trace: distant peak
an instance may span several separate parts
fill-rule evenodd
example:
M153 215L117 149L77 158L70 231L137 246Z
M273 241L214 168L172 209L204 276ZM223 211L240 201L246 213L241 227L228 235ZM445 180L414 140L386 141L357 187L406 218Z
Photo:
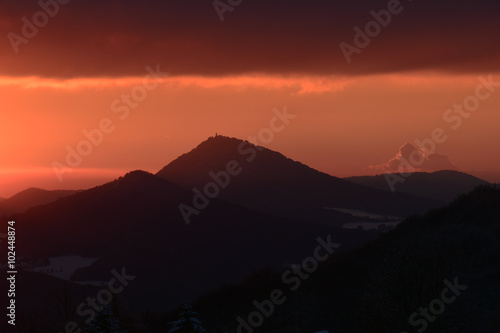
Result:
M147 187L152 184L157 184L163 180L152 174L148 172L141 170L134 170L120 177L112 182L115 187L126 188L131 188L136 189L143 188Z
M46 191L46 190L41 188L35 187L30 187L25 190L21 192L35 192Z
M237 138L221 135L219 134L215 136L211 136L206 140L203 142L212 141L236 141L240 142L244 140L242 140Z
M128 184L134 186L134 185L143 184L151 182L153 182L156 180L156 176L148 172L141 170L135 170L125 174L125 175L120 177L114 181L115 185L117 186L121 184Z
M119 178L126 179L137 179L153 177L155 176L151 173L141 170L135 170L129 172L122 177Z
M30 187L11 196L11 198L19 197L24 195L39 194L37 193L47 192L47 190L35 187Z
M216 136L212 136L208 137L205 141L201 142L198 146L199 147L210 145L218 145L233 146L237 146L243 142L245 142L252 146L256 146L257 145L247 140L240 139L235 137L231 137L222 135L218 135Z
M218 136L212 136L208 137L205 141L203 141L193 150L202 149L217 150L224 147L228 148L229 147L237 147L243 140L237 138L220 135L216 135Z

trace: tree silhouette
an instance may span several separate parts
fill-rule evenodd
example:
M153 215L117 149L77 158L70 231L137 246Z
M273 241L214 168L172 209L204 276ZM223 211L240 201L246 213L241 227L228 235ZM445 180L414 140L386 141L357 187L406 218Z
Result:
M206 330L201 326L201 322L197 319L198 313L194 312L189 304L184 304L183 309L179 316L179 320L169 323L169 324L173 326L168 332L169 333L202 333Z
M113 312L110 306L104 306L102 311L98 312L96 316L86 327L85 332L90 333L119 333L119 323L118 319L114 316Z

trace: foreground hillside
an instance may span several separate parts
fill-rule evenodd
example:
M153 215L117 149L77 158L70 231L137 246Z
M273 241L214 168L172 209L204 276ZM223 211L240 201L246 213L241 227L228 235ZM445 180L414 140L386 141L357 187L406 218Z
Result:
M97 294L112 276L111 270L124 271L135 277L128 287L112 300L124 307L123 311L161 313L174 308L183 300L196 298L224 285L239 283L254 271L267 267L279 268L296 261L314 244L317 235L332 234L344 248L357 247L375 238L377 233L310 224L296 219L277 218L214 198L209 205L187 225L179 212L179 204L190 201L192 195L189 191L154 175L141 171L134 171L114 181L58 200L49 204L31 208L26 213L10 216L16 223L16 253L19 269L17 298L19 314L26 318L26 332L61 331L69 317L80 323L85 316L78 315L76 308L88 297ZM65 275L71 282L55 279L64 275L66 267L50 265L54 262L61 262L65 257L76 270ZM71 258L80 258L88 264L79 264ZM55 277L46 277L39 270ZM43 306L50 299L51 307ZM40 288L41 280L46 287Z
M274 312L254 331L259 332L314 332L326 329L330 332L417 332L498 333L500 329L500 188L484 186L462 196L445 208L430 213L422 217L409 218L394 230L383 235L376 241L357 251L333 256L308 277L296 291L291 291L280 275L285 271L272 273L263 271L241 286L223 289L200 300L195 307L201 314L208 332L235 332L239 324L236 319L241 316L248 324L248 315L256 310L253 300L261 302L269 298L273 288L285 291L286 302L274 306ZM313 254L305 252L304 258ZM243 328L238 332L249 332Z
M330 246L336 230L327 228L305 229L276 221L222 202L216 202L217 209L230 210L231 220L240 222L246 229L244 238L238 238L228 223L216 223L220 212L208 212L209 219L199 221L185 233L139 231L134 222L140 209L156 207L155 199L185 193L173 185L143 172L135 172L119 180L15 217L30 224L40 222L34 217L48 214L44 223L57 216L54 207L68 207L54 225L73 224L74 233L42 234L42 225L32 234L48 238L42 241L50 252L68 248L74 253L84 244L91 245L89 254L106 254L98 262L75 275L79 278L95 276L106 285L112 267L119 271L122 266L134 277L127 289L113 300L111 306L122 327L130 332L166 332L177 311L161 314L143 310L157 304L181 303L189 298L180 297L179 291L206 287L214 281L223 282L222 276L234 274L235 263L240 262L239 275L267 262L273 268L255 271L242 285L229 282L193 303L207 332L314 332L325 330L332 332L419 332L498 333L500 325L500 188L484 186L462 196L446 207L419 217L408 218L394 230L384 234L375 241L358 250L345 251ZM22 326L21 332L62 332L65 323L75 318L79 304L93 295L98 295L103 286L95 287L65 282L36 273L22 272L18 279L19 321ZM110 215L97 218L109 204L123 208L121 221L104 229L84 224L92 214L102 227ZM292 265L271 265L279 257L288 259ZM160 210L149 216L162 216L171 209L168 204L164 213ZM251 258L259 258L260 265L247 266ZM128 244L127 239L145 239L141 244ZM169 257L168 252L183 253L183 257ZM144 227L152 225L146 215ZM84 215L79 221L75 220L76 214ZM271 222L272 228L262 229Z

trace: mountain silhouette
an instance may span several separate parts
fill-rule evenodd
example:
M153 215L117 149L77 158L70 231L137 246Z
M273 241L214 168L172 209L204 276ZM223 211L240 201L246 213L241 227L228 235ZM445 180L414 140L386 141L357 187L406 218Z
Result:
M301 220L272 217L239 205L214 198L208 207L187 226L177 206L181 203L191 199L192 193L175 184L143 171L134 171L116 180L45 205L32 208L25 213L11 216L18 222L17 242L24 245L18 249L18 254L26 262L46 262L49 258L65 256L79 256L98 259L89 267L81 268L73 274L72 279L78 281L107 281L110 270L125 267L130 274L137 275L137 280L121 295L134 303L134 308L157 311L169 309L186 299L194 298L222 285L240 282L253 271L266 267L280 267L291 262L295 262L314 245L317 237L332 234L332 240L341 243L344 248L357 247L376 237L376 233L363 232L305 223ZM31 302L38 301L31 295L24 295ZM41 291L40 300L47 296ZM21 286L19 298L23 299Z
M462 172L450 170L443 170L430 173L424 172L416 172L407 177L401 174L394 174L405 181L395 183L394 187L397 192L405 193L417 196L424 197L447 202L450 202L460 195L468 192L479 186L489 184L489 183L481 179ZM360 176L344 178L349 181L362 185L386 191L390 190L386 177L383 175L377 175L375 176Z
M392 193L360 185L320 172L301 163L288 158L277 152L237 139L218 135L203 142L187 154L182 155L157 172L158 176L180 185L189 190L196 188L202 192L207 183L214 183L214 175L226 170L230 162L235 160L239 167L240 173L231 177L228 185L220 190L219 198L270 214L285 217L296 217L310 222L325 223L349 222L350 216L326 208L354 209L378 214L404 217L413 214L424 213L430 209L441 206L441 201L413 196L403 193Z
M331 236L332 241L341 244L341 251L349 260L333 265L330 272L317 290L325 290L333 298L338 291L346 304L344 308L335 302L334 307L348 320L357 306L372 307L372 303L361 301L359 294L368 278L382 274L378 266L386 267L382 258L393 255L390 251L412 241L413 235L428 228L440 228L438 220L448 221L448 210L459 211L469 218L468 209L480 215L474 206L461 210L462 201L423 219L415 218L406 221L393 232L388 232L375 243L357 251L353 260L347 251L367 244L378 236L380 232L341 228L343 223L362 220L370 222L378 221L378 217L362 217L347 213L349 209L385 215L405 216L440 206L440 201L399 193L393 193L360 185L322 173L273 151L237 139L218 136L206 141L169 164L156 175L138 170L130 172L114 181L30 208L24 213L8 214L9 218L16 221L16 244L23 244L15 250L24 273L17 283L16 297L19 301L18 313L21 318L54 318L54 313L72 313L87 295L96 294L110 278L110 271L124 269L135 278L117 298L116 303L131 313L144 312L165 313L188 299L195 299L216 289L239 284L251 275L250 281L258 282L251 290L257 292L261 278L269 283L280 279L273 274L255 275L258 271L278 272L289 268L290 264L299 263L317 246L317 238ZM55 257L77 256L96 259L90 266L78 268L71 276L72 284L35 271ZM184 205L194 205L193 198L204 190L208 181L220 185L219 193L209 198L209 203L192 216L187 224L180 207ZM67 316L57 322L40 319L37 327L46 327L48 331L56 331L65 324ZM489 203L496 200L493 194L493 199L481 198L487 205L482 213L486 224L492 218ZM65 301L57 301L51 308L42 306L46 300L61 294ZM246 300L239 307L228 310L226 317L236 310L244 311ZM301 303L300 308L318 309L316 304ZM101 282L101 288L85 285L89 281ZM33 288L41 281L52 288ZM441 234L437 244L448 238ZM244 288L243 294L255 296ZM214 304L224 304L220 297ZM318 295L312 291L310 301ZM295 313L290 307L287 313Z
M63 197L69 196L78 192L75 190L46 190L38 188L29 188L14 195L9 198L0 200L0 216L3 215L25 212L29 208L49 203L57 200Z

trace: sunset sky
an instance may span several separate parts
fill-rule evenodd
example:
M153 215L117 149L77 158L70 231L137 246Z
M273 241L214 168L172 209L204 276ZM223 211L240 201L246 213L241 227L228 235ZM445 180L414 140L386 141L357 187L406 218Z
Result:
M500 109L500 3L493 1L432 1L428 0L384 1L270 1L244 0L219 3L241 3L220 14L211 1L59 1L42 1L51 15L37 13L43 10L38 1L0 2L0 30L3 37L0 49L0 197L7 197L28 187L57 188L87 188L113 179L131 170L140 169L154 172L216 133L243 139L256 135L270 124L274 108L297 116L265 146L319 170L340 177L395 171L391 162L405 144L432 138L433 131L440 128L442 142L436 144L435 155L426 154L422 170L449 166L494 182L500 182ZM372 11L387 10L388 6L398 12L362 47L347 60L340 46L342 42L355 46L355 26L365 31L365 25L374 19ZM74 150L87 137L83 134L103 125L108 130L72 170L58 177L53 167L56 162L66 166L67 146ZM475 100L480 102L462 116L448 109ZM122 97L132 94L142 97L127 106ZM24 26L34 20L40 23L36 31ZM154 70L163 73L157 78L144 78Z

